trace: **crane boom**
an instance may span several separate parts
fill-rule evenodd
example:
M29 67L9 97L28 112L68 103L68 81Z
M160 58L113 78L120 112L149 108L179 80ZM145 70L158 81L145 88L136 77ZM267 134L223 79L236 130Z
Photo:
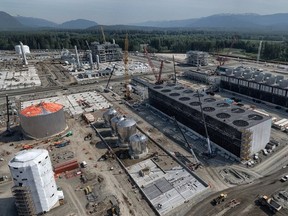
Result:
M174 117L174 121L176 125L181 133L186 143L186 144L194 158L195 158L196 162L197 163L199 164L200 163L194 152L192 148L192 146L188 141L179 124L178 123L178 122L175 117L174 115L173 119Z
M128 34L126 34L125 41L125 48L124 57L125 73L125 82L126 92L125 96L128 101L130 98L129 80L128 67L128 46L129 48Z
M157 82L158 78L158 77L156 73L154 65L147 50L147 48L145 45L144 49L144 53L148 61L149 66L150 66Z
M177 81L176 70L175 59L174 54L173 56L173 60L174 74L174 82L176 85Z
M111 72L108 80L106 85L105 89L108 90L108 87L112 76L116 66L115 63Z
M163 84L163 80L161 78L163 66L163 60L162 60L160 65L159 74L158 73L157 79L155 83L155 84L160 85L158 84Z
M198 90L197 91L197 92L199 103L200 108L202 116L202 118L204 126L206 137L208 148L208 153L211 157L212 154L211 145L209 136L207 127L205 117L203 111L202 104L200 98L200 94Z

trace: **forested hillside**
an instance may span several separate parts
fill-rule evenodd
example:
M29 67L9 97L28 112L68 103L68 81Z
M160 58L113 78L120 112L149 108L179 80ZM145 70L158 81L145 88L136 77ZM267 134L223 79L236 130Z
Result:
M198 50L217 53L225 53L224 48L228 49L232 46L233 49L238 49L245 54L257 54L259 43L262 39L263 45L260 59L284 61L288 61L288 34L278 33L250 33L240 32L242 33L211 31L167 30L153 30L149 31L133 30L129 30L129 51L140 51L140 44L148 44L149 52L164 52L185 53L189 50ZM102 35L100 30L66 31L58 31L15 32L4 32L0 33L0 49L5 50L11 50L21 41L32 49L60 49L65 48L72 49L75 45L80 49L87 50L88 48L85 41L91 42L96 41L103 42ZM105 30L106 42L114 39L123 49L125 35L127 31L123 30Z

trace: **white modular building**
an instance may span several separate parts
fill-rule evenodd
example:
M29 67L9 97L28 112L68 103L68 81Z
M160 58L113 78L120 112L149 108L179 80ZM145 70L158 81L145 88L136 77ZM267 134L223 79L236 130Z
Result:
M56 183L54 178L54 174L51 163L49 155L47 150L43 149L30 149L32 150L21 151L14 156L8 164L14 184L14 186L12 189L16 204L18 215L33 215L48 212L54 206L58 203L58 196Z

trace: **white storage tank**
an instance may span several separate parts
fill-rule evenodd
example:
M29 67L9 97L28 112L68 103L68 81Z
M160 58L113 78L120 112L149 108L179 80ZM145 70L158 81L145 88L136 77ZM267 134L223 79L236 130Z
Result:
M116 136L117 134L117 123L125 118L122 116L116 116L112 118L111 121L111 130L112 136Z
M21 151L15 155L15 157L10 160L8 164L13 179L14 185L12 189L15 199L18 212L32 211L38 214L47 212L54 206L58 203L57 188L51 163L49 155L47 150L43 149L33 149Z
M142 158L146 156L148 152L147 143L148 143L148 139L145 135L137 133L129 137L129 153L131 157L137 159Z
M22 55L20 54L22 54L21 45L16 45L15 48L16 54ZM23 49L25 54L30 54L30 50L29 46L25 45L23 45Z
M63 132L67 128L66 123L64 110L62 105L55 103L49 103L41 102L41 103L27 107L22 110L19 115L20 119L20 123L23 131L27 136L34 138L42 138L52 136L59 133Z
M123 120L119 121L116 125L118 135L119 139L119 147L128 147L129 137L136 133L136 122L134 119L130 118L124 118Z
M117 111L115 109L111 108L108 109L108 110L103 113L103 117L104 121L106 127L110 127L111 123L111 119L117 115Z

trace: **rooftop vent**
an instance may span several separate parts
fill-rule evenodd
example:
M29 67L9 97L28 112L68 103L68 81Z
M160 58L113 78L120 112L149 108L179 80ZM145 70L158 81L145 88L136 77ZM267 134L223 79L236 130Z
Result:
M183 93L193 93L193 90L187 89L188 90L184 90Z
M169 89L164 89L160 91L166 93L167 92L171 92L171 90Z
M219 103L218 102L217 107L227 107L231 106L227 103L223 103L225 102L221 103Z
M181 90L185 88L184 87L178 86L173 89L177 90Z
M216 99L212 98L207 98L203 100L206 102L212 102L216 101Z
M261 120L264 118L262 116L255 114L250 114L252 115L248 115L249 120Z
M191 99L188 97L182 97L178 99L182 101L187 101Z
M235 108L231 109L231 112L234 113L243 113L246 111L244 109L238 108Z
M215 115L217 116L217 117L221 119L224 119L229 118L232 116L227 113L219 113Z
M249 125L250 124L246 121L242 120L237 120L233 121L233 124L236 126L241 127L245 127Z
M193 106L200 106L200 102L191 102L190 105Z
M207 112L211 112L215 111L215 108L213 107L205 107L204 106L203 111Z
M180 94L178 93L172 93L168 95L175 97L176 96L180 96Z

